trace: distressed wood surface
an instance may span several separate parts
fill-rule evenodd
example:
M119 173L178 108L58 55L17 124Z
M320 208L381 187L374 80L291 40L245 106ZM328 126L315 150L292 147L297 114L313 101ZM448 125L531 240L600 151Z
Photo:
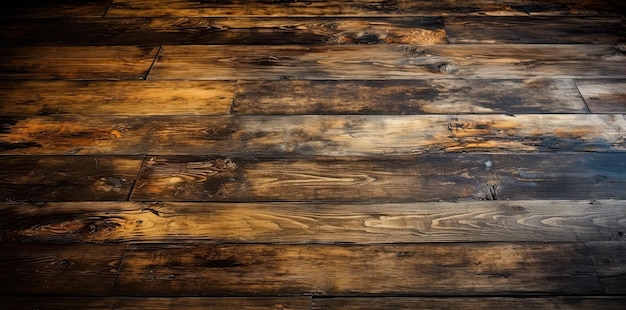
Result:
M126 245L122 244L106 245L18 245L0 244L0 291L2 296L38 295L43 296L109 296Z
M295 243L301 244L334 243L368 244L381 243L466 242L560 242L624 240L623 234L626 229L626 200L569 201L559 200L525 200L503 201L475 201L390 204L356 203L349 204L327 203L266 203L120 202L78 202L48 203L44 205L12 204L0 205L0 217L14 219L0 225L0 241L7 243L86 243L135 242L148 243L206 241L222 243ZM620 261L611 263L619 267Z
M200 41L204 44L235 44L239 45L252 44L377 44L446 44L447 41L442 19L437 17L361 18L194 18L183 17L179 18L120 18L76 19L24 19L0 21L0 42L5 46L78 45L129 45L196 44Z
M585 244L587 248L596 268L600 280L607 294L626 294L626 247L624 234L626 233L626 230L621 230L620 233L621 240L609 242L590 242Z
M270 295L359 296L372 294L385 295L459 294L496 295L542 292L573 294L596 294L604 292L582 245L568 243L562 244L536 243L514 244L484 243L457 244L385 245L262 245L258 244L222 245L141 244L129 246L114 287L114 294L147 295L210 295L214 296L247 295L263 296Z
M258 115L323 114L343 114L378 115L399 114L403 115L420 114L449 114L470 113L487 114L498 113L517 114L540 113L589 113L587 108L572 80L550 80L540 79L518 80L486 80L439 79L435 80L388 80L366 81L238 81L232 110L233 114Z
M147 79L189 79L193 80L238 79L263 80L296 79L325 80L414 79L452 78L514 79L535 78L624 78L626 74L626 54L624 45L540 45L513 44L501 45L468 44L422 46L410 45L364 45L313 46L291 45L270 46L266 45L248 47L228 45L215 45L163 46Z
M138 154L171 155L206 154L236 156L257 156L310 155L333 156L394 155L450 152L579 152L624 152L626 121L620 114L524 114L520 115L434 115L400 116L238 116L104 116L62 115L1 118L0 151L5 154L102 154L115 155Z
M26 47L0 48L0 58L4 60L0 65L0 78L7 79L139 79L144 79L148 72L159 49L155 47L113 46L63 47Z
M626 79L618 79L616 80L576 80L576 84L591 112L596 113L626 113Z
M110 4L111 0L24 0L19 1L3 1L0 5L0 18L13 18L18 17L27 18L39 18L43 17L47 18L66 17L102 17Z
M51 115L62 114L95 115L220 115L229 114L233 97L235 81L63 81L57 80L49 81L24 80L20 81L3 81L0 85L0 94L4 103L0 106L0 114L7 116Z

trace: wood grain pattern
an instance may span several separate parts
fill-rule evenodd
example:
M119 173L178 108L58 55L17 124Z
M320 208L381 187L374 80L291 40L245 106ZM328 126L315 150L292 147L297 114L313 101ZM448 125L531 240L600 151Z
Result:
M0 162L0 199L4 201L44 201L67 200L127 200L135 178L143 161L143 157L122 156L124 157L62 156L3 156Z
M442 19L437 17L362 18L196 18L183 17L179 18L127 18L69 19L23 19L0 22L0 42L5 46L83 45L129 45L196 44L200 41L204 44L234 44L238 45L253 44L385 44L395 43L410 44L445 44L447 41Z
M262 80L297 79L324 80L415 79L454 78L488 78L509 79L540 78L624 78L626 74L626 54L624 45L540 45L512 44L504 45L459 44L453 45L412 46L402 45L381 45L365 46L361 45L317 46L286 45L276 46L253 46L249 47L226 45L163 46L158 58L147 79L190 79L194 80L237 79Z
M0 95L3 99L4 104L0 106L0 114L7 116L51 115L62 114L101 115L212 115L229 114L233 97L235 82L225 81L70 81L46 81L26 80L24 81L3 81L0 85Z
M626 231L622 230L620 234L620 240L611 242L588 242L586 246L597 270L600 280L607 294L626 294L626 244L624 244Z
M232 110L233 114L258 115L323 114L344 114L377 115L396 114L407 115L414 114L505 113L509 114L536 113L587 113L588 111L572 80L486 80L438 79L431 80L329 81L238 81Z
M0 291L3 296L37 295L44 296L61 296L65 295L78 296L105 296L109 295L122 258L126 245L122 244L108 245L18 245L0 244Z
M392 296L403 295L472 294L493 295L534 293L538 291L565 294L597 294L603 291L581 244L531 244L466 243L461 244L381 245L261 245L257 244L225 245L200 244L196 245L166 244L130 245L114 287L114 294L149 295L207 295L218 296L241 295L343 296L373 294Z
M525 200L507 201L430 202L426 203L381 204L365 203L342 204L334 203L265 203L121 202L66 202L41 205L11 204L0 205L0 218L13 219L0 224L0 241L7 243L136 242L147 243L208 241L222 243L293 243L304 244L327 243L373 244L380 243L467 242L559 242L622 240L626 225L626 200L569 201L557 200Z
M623 152L626 148L624 136L626 121L621 115L547 114L513 115L429 115L407 116L237 116L98 116L64 115L21 117L8 117L1 119L0 150L5 154L105 154L109 155L144 154L165 155L210 154L229 156L257 156L310 155L333 156L396 155L450 152L536 152L540 151L591 152Z
M48 18L53 17L102 17L105 13L111 1L109 0L23 0L19 1L3 1L0 5L0 18L11 18L20 17L37 18L44 17Z
M91 47L28 47L0 48L0 58L5 60L0 65L0 78L25 79L144 79L159 49L154 47L114 46L105 46Z
M611 113L615 112L620 113L626 113L626 79L620 79L616 80L577 80L576 84L589 108L594 113Z

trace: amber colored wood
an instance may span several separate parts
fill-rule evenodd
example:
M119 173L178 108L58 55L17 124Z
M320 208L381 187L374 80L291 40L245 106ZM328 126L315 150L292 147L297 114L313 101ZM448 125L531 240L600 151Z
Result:
M12 18L19 17L38 18L43 17L47 18L54 17L102 17L110 4L111 0L21 0L19 1L3 1L0 4L0 18Z
M539 78L623 78L626 74L626 54L624 45L561 45L557 44L543 45L511 44L506 45L484 44L454 44L450 45L415 46L403 45L372 45L306 46L298 45L264 46L202 45L178 46L164 45L147 79L183 79L204 80L227 79L271 80L288 79L331 80L407 79L455 78L510 79Z
M446 30L450 43L496 43L500 44L509 43L561 43L607 43L620 44L626 40L626 25L622 17L587 16L583 17L501 17L473 17L445 17Z
M607 294L626 294L626 245L624 241L626 241L626 230L622 229L616 239L620 241L604 242L590 242L585 244L593 261L602 284Z
M88 47L28 47L0 48L0 58L4 60L0 65L0 78L39 79L144 79L154 60L159 49L155 47L113 46L90 46Z
M589 108L594 113L626 113L626 79L617 79L615 80L576 80L576 84Z
M232 245L190 244L146 244L130 245L114 286L114 294L147 295L207 295L218 296L241 295L286 295L357 296L367 294L389 295L456 294L501 295L515 293L519 294L541 292L573 294L596 294L603 292L583 245L570 243L560 244L539 243L515 244L482 243L444 244L370 245L270 245L252 244Z
M142 163L143 157L135 156L110 157L104 156L86 156L82 157L76 156L2 156L0 162L0 200L11 202L21 201L90 200L111 200L115 201L126 200L130 193L135 178Z
M0 241L13 243L128 242L154 243L173 242L208 241L223 243L352 243L357 244L443 242L551 242L602 241L619 239L626 229L626 200L571 201L557 200L474 201L389 204L357 203L347 204L314 202L310 203L256 203L130 202L53 202L42 205L12 204L0 205L0 217L13 219L0 225Z
M122 244L106 245L34 245L20 245L0 244L0 295L5 296L33 295L50 296L105 296L109 295L123 255L126 245Z
M588 113L587 108L572 80L546 80L540 79L518 80L485 80L439 79L437 80L393 80L357 81L238 81L232 110L234 114L261 115L317 114L409 114L507 113L509 114L532 113Z
M46 81L27 80L23 81L3 81L0 85L0 95L4 104L0 106L0 114L7 116L51 115L58 114L105 115L210 115L229 114L233 97L235 82L227 81L71 81Z
M182 18L120 18L76 19L23 19L0 22L0 41L5 46L80 45L126 45L199 44L234 44L238 45L253 44L386 44L394 43L411 44L446 44L447 41L442 19L437 17L359 18Z

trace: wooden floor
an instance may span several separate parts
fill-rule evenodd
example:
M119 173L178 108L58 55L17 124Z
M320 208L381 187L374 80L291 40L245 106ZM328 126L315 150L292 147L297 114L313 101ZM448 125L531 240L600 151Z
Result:
M626 309L626 2L614 0L396 0L32 0L2 2L0 21L0 309L545 309Z

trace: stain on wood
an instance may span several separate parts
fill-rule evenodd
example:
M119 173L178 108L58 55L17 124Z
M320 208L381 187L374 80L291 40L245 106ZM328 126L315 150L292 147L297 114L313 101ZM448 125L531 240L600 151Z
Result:
M624 237L626 230L621 230L619 241L605 242L590 242L585 244L587 248L596 268L600 280L607 294L624 294L626 291L626 245L623 241L626 241L626 237Z
M111 1L107 0L56 0L52 1L42 0L24 0L20 1L3 1L0 5L0 18L13 18L17 17L26 18L40 18L77 17L102 17L105 13Z
M576 84L591 112L596 113L626 113L626 79L608 80L599 79L601 80L576 80Z

